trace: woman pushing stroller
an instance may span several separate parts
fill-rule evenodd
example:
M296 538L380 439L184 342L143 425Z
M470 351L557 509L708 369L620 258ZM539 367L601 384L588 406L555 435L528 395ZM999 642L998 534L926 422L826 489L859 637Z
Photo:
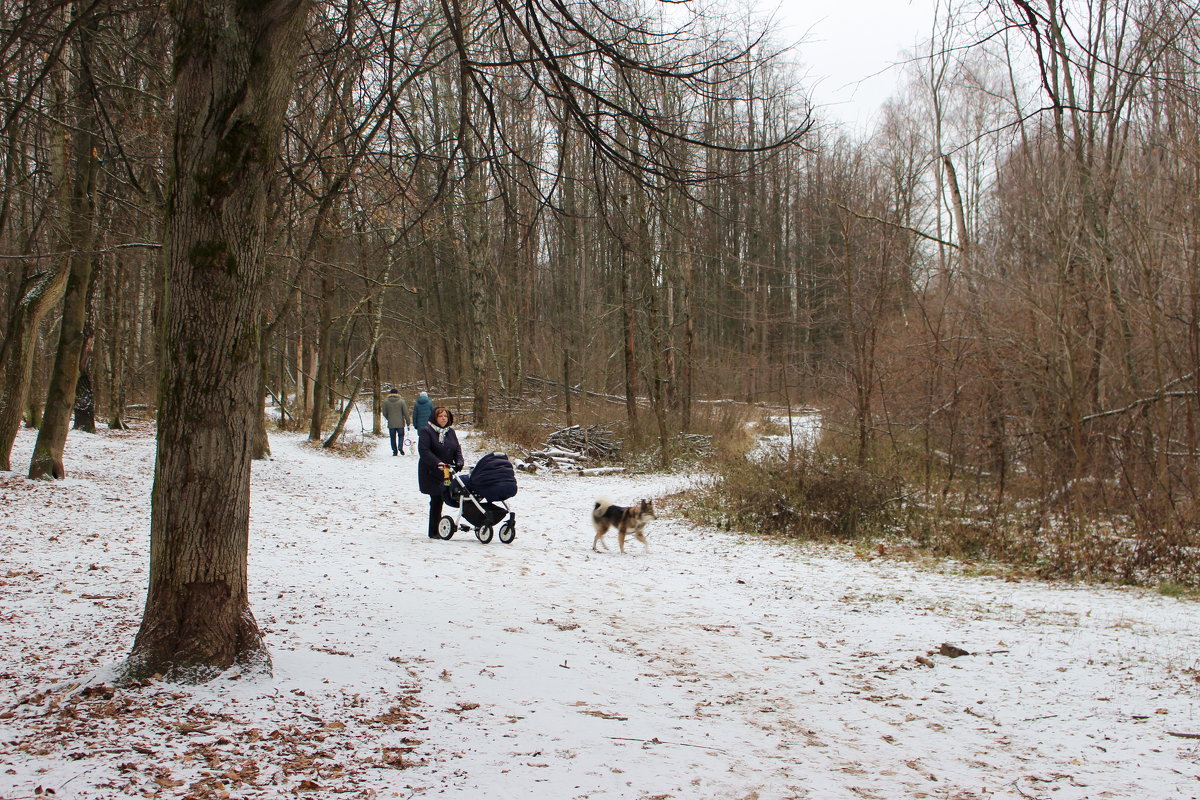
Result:
M453 414L445 407L440 406L434 409L428 423L418 431L418 471L419 491L430 496L428 537L439 538L437 528L443 505L443 487L448 475L448 469L461 470L464 465L463 453L456 434L453 428Z

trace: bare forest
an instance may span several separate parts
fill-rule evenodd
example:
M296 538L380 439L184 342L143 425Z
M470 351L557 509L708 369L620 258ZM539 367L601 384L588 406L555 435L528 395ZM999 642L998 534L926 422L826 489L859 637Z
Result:
M248 460L270 453L266 403L281 408L279 423L331 447L350 429L379 432L379 421L350 416L357 400L378 402L385 385L451 399L474 427L499 429L513 413L587 422L607 415L654 445L665 466L710 401L820 410L834 464L899 481L910 539L1014 559L1031 550L1050 573L1196 582L1200 476L1200 10L1181 0L946 0L872 132L853 136L812 111L802 81L803 44L790 48L752 19L652 3L473 0L271 0L263 3L0 0L0 468L59 478L71 473L67 431L157 419L151 596L130 672L264 659L244 596ZM213 544L235 555L224 577L164 574ZM40 430L31 464L9 462L20 425ZM194 608L227 624L222 634L195 635ZM223 489L195 491L196 474Z

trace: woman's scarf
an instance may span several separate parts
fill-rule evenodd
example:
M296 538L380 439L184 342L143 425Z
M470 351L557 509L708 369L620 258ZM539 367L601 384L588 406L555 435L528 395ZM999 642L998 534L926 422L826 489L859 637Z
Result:
M431 421L429 425L438 435L438 439L439 443L444 443L444 439L447 432L450 428L449 424L444 428L440 427Z

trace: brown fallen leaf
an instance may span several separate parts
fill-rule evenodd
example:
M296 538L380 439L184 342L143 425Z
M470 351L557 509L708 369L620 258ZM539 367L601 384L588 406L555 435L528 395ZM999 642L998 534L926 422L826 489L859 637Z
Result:
M628 717L600 710L590 709L583 709L578 712L585 714L606 719L622 721L626 721Z

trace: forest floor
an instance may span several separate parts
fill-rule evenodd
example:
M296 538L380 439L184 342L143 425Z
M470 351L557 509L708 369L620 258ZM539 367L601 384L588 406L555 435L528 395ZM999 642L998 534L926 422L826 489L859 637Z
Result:
M272 677L228 674L205 685L114 687L108 682L136 632L146 587L153 430L71 435L66 480L36 483L13 471L0 477L0 797L343 798L890 798L1200 798L1200 603L1137 590L976 577L951 565L933 569L830 547L798 546L704 528L667 515L649 525L651 548L593 553L589 512L596 495L620 502L685 493L693 475L519 475L516 542L481 544L468 532L443 542L425 537L426 501L415 489L415 456L392 457L385 440L360 459L313 450L298 435L273 434L274 457L254 467L250 559L251 603L274 659ZM34 434L21 431L13 465L27 465ZM944 642L971 652L958 658L939 653ZM468 465L479 456L467 438Z

